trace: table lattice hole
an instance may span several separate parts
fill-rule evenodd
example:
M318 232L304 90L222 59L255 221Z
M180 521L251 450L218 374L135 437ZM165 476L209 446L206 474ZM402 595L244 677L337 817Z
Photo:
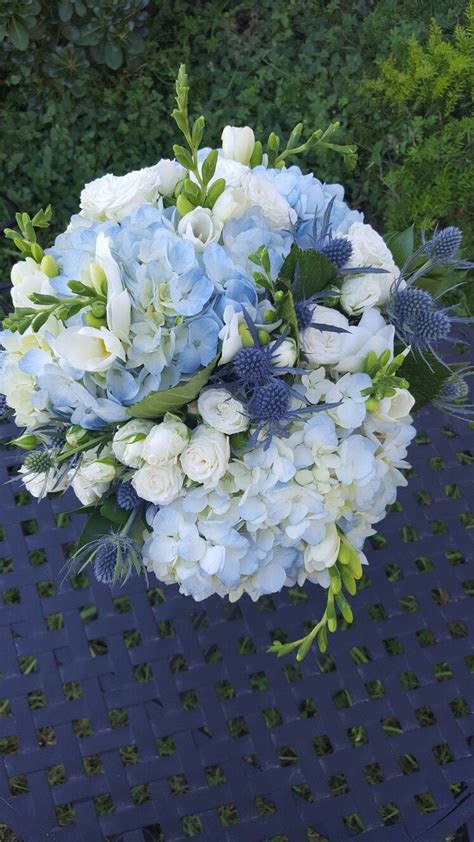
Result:
M383 684L380 679L376 679L365 683L365 687L370 698L373 699L380 699L385 697L385 689Z
M36 730L37 743L40 748L48 747L46 746L56 745L57 741L55 729L51 726L44 726Z
M164 589L160 587L156 586L147 590L147 595L149 603L152 606L160 605L166 602L166 598Z
M389 582L395 582L399 580L405 578L401 568L398 564L393 563L388 565L385 569L385 573L386 577Z
M22 533L26 536L30 536L35 534L39 531L39 527L38 522L35 518L32 518L27 520L21 521L21 525Z
M132 604L130 598L125 596L119 597L113 597L112 602L113 606L116 613L120 614L129 613L132 609Z
M450 533L447 524L443 521L439 519L434 519L436 520L430 521L430 526L432 533L436 535L446 534Z
M345 688L344 688L337 691L331 695L332 702L337 709L343 709L347 708L352 707L352 700L349 691Z
M63 691L66 701L74 701L83 697L82 688L79 682L75 681L71 682L67 682L63 684Z
M132 671L134 678L137 683L146 683L153 680L153 673L151 665L147 662L143 662L132 667Z
M181 825L184 833L186 837L194 837L202 832L202 824L199 815L195 814L191 814L181 818Z
M304 720L315 717L318 713L316 704L313 699L309 698L305 698L300 702L299 707L300 718Z
M374 550L382 549L387 546L387 539L379 533L375 533L375 534L369 537L369 542Z
M449 789L452 795L455 800L464 792L468 789L467 784L463 781L459 781L449 785ZM469 840L465 839L464 842L469 842Z
M108 710L108 715L111 726L114 729L125 727L129 725L128 710L124 707L117 708Z
M225 680L215 684L215 688L216 694L219 700L223 701L235 698L236 694L235 689L229 681Z
M70 513L66 512L60 512L54 515L55 523L56 527L60 529L71 525L72 521Z
M401 815L397 804L393 802L389 802L384 804L380 806L379 811L382 821L384 825L391 825L396 824L401 820Z
M400 655L404 653L404 648L402 643L399 638L394 637L382 640L386 653L390 656L396 656Z
M363 664L369 663L372 659L368 650L366 646L360 645L352 647L349 651L352 659L355 664L359 666ZM334 668L335 670L335 665L333 661Z
M101 657L108 654L108 644L104 638L94 638L89 641L89 652L93 658L97 657Z
M203 651L203 655L205 663L209 664L213 664L222 662L223 657L221 651L217 645L213 644L208 647Z
M453 676L452 670L447 662L443 662L433 665L433 674L437 682L442 682L452 680Z
M403 775L409 775L420 771L420 767L416 758L413 754L407 753L398 757L398 763Z
M8 783L10 792L13 797L23 795L29 792L28 780L25 774L19 773L8 778Z
M287 835L277 834L279 835L274 835L268 838L267 842L289 842L289 839Z
M188 711L196 710L199 706L199 701L197 693L194 689L189 689L179 694L180 701L182 706L183 710Z
M435 715L432 709L428 706L422 706L422 707L415 709L415 715L419 725L422 727L429 727L436 724L437 720Z
M395 736L399 735L403 733L403 729L401 724L398 718L394 716L390 716L382 719L381 720L382 729L385 734L389 736Z
M241 821L236 807L234 803L228 803L221 806L217 808L217 812L222 825L227 826L237 824Z
M37 593L40 598L50 598L56 595L56 586L54 581L50 580L41 580L36 585Z
M386 510L390 513L401 512L403 512L403 507L400 501L398 500L393 503L388 505Z
M98 614L98 610L95 604L87 604L79 607L79 613L82 623L86 625L97 620L99 615Z
M414 613L419 609L417 598L413 595L405 595L398 600L401 607L404 613Z
M33 502L33 499L27 490L23 489L13 495L14 497L15 506L22 506L27 505Z
M119 748L119 752L123 766L128 766L137 765L140 761L140 757L137 746L133 744L132 744Z
M402 473L404 477L408 480L416 477L417 475L417 470L413 467L408 468L402 469L401 473Z
M85 570L76 574L72 574L69 579L71 585L74 590L83 590L89 587L89 579L87 574Z
M466 563L465 557L460 551L456 550L449 550L444 553L446 558L452 566L458 566Z
M461 583L464 590L466 594L470 597L474 597L474 579L469 579L471 580L466 580Z
M171 638L176 636L176 629L173 621L169 619L165 619L157 623L157 627L158 633L161 639Z
M317 756L324 756L333 753L334 750L332 744L328 735L324 734L318 736L313 739L312 743L314 751Z
M238 654L242 655L255 654L256 650L255 644L253 640L250 636L245 636L238 639L237 646Z
M388 619L388 615L385 608L382 604L378 603L372 605L368 607L368 613L370 618L376 622L383 621Z
M429 436L426 432L426 431L421 430L423 431L417 431L417 433L415 437L415 441L417 445L421 445L430 444L431 440Z
M257 610L261 613L270 613L276 611L276 607L274 601L270 595L262 595L258 600L256 604L257 606Z
M442 743L432 747L432 751L434 756L436 760L439 765L445 765L454 761L454 755L450 747L447 743Z
M97 816L99 816L113 812L114 812L115 808L112 798L110 793L102 793L92 798L93 805Z
M357 834L365 832L365 826L361 817L358 813L352 813L343 817L343 822L346 827L351 831Z
M77 823L77 817L75 809L72 803L63 803L55 807L57 822L59 826L65 826L75 824Z
M137 629L132 629L123 632L123 638L124 644L127 649L134 648L138 646L142 645L142 639L140 633Z
M178 773L167 778L167 780L170 792L173 796L179 796L184 795L188 793L190 789L188 782L184 774Z
M460 464L464 466L470 466L474 460L474 455L468 450L464 451L460 451L456 453L457 458Z
M450 700L449 703L450 708L455 718L459 718L470 715L471 711L470 707L466 701L463 697L457 697Z
M437 807L435 800L431 792L427 791L413 795L418 810L422 816L426 814L434 811Z
M0 560L0 574L5 574L13 572L13 559L6 557L2 557Z
M236 739L250 734L245 720L243 716L239 716L231 718L227 722L228 729L232 738Z
M227 620L232 621L242 619L242 612L240 607L237 603L233 603L225 602L223 605L223 613L226 619Z
M363 769L366 780L369 785L374 785L380 783L384 781L384 776L383 771L378 762L372 762L374 763L367 764L363 766Z
M51 766L47 770L47 779L49 787L54 787L66 783L66 773L64 765L60 764L56 764Z
M191 614L192 625L194 630L199 631L207 629L209 626L209 619L207 614L205 610L201 609L200 610Z
M432 631L426 628L416 631L416 637L420 647L425 648L429 646L435 645L437 641Z
M451 428L444 426L441 427L441 432L444 437L450 439L458 437L458 433L454 431Z
M308 842L330 842L327 837L323 836L312 827L306 827L307 838ZM282 840L282 842L291 842L287 838L286 840ZM270 838L267 842L273 842ZM276 842L280 842L277 839Z
M446 466L443 459L439 456L436 456L429 459L428 462L430 469L436 472L439 471L444 470Z
M462 492L460 488L457 484L446 484L443 489L445 494L447 498L452 499L461 499L463 496Z
M19 750L19 741L17 735L8 735L10 736L0 737L0 755L7 755L16 754Z
M91 720L87 717L83 717L79 719L73 720L72 724L74 733L78 739L82 739L94 735L94 729Z
M222 785L227 783L227 779L223 770L220 766L215 765L205 767L206 778L208 786L215 786Z
M32 566L39 566L45 564L47 561L47 557L46 552L42 549L29 550L28 555L29 561Z
M269 688L269 684L268 679L264 671L259 671L261 672L250 673L248 677L250 686L252 690L256 692L260 691L264 691Z
M152 825L146 825L143 829L144 842L165 842L165 838L162 832L160 824L154 824ZM111 839L110 842L114 842Z
M415 496L416 501L419 506L427 507L432 505L433 499L430 493L424 490L420 490Z
M357 726L353 726L347 729L347 734L351 745L355 748L359 747L368 743L368 736L366 730L361 724Z
M459 519L464 527L468 529L474 528L474 514L468 512L459 514Z
M130 791L133 803L137 806L140 806L150 801L151 800L151 796L148 784L140 784L131 787Z
M427 573L431 572L434 568L433 562L431 558L427 556L420 556L415 559L415 564L420 573Z
M415 672L411 671L405 671L400 674L400 684L402 688L406 691L411 691L416 689L420 687L420 682Z
M45 621L46 627L48 631L56 631L61 630L64 626L64 618L62 612L53 612L55 613L45 614Z
M298 761L298 756L295 750L292 746L286 745L280 747L277 751L277 755L279 763L283 767L291 766Z
M261 771L262 767L261 763L256 754L250 754L242 756L242 760L249 765Z
M349 792L349 788L346 777L342 772L330 776L328 779L328 786L331 796L337 796L345 794Z
M258 795L254 800L255 805L258 815L263 817L264 816L272 815L277 812L277 808L274 802L267 797L262 795Z
M0 719L5 718L11 715L12 713L10 700L8 698L0 699Z
M288 589L287 594L292 605L300 605L306 603L308 600L308 594L302 588L298 586L293 587Z
M163 757L168 756L173 756L176 752L176 746L174 738L170 735L164 737L156 738L156 746L158 754Z
M280 712L278 708L274 707L262 709L262 715L265 723L268 728L278 727L283 724L283 719Z
M179 672L183 672L188 670L187 663L185 657L182 653L177 653L170 659L169 664L170 671L174 674Z
M291 663L286 665L283 669L283 673L288 683L291 684L301 680L303 677L302 671L296 663Z
M10 588L2 591L2 598L4 605L8 606L10 605L21 604L21 595L19 589L15 588Z
M413 527L405 526L407 527L403 527L398 531L402 539L403 543L413 543L419 540L419 536L417 530Z
M299 783L291 786L291 791L296 795L303 800L308 803L314 803L314 797L308 784L306 783Z
M467 667L470 673L474 673L474 655L466 655L464 659Z
M460 620L455 620L447 624L450 635L455 639L464 638L468 636L468 630L464 622Z
M316 657L316 662L322 674L333 672L336 670L336 664L332 656L328 654L318 654Z
M18 660L20 671L23 675L25 675L38 672L38 665L36 657L31 655L27 655L23 656L19 656Z
M104 773L104 768L100 756L96 754L92 754L83 757L83 764L86 775L92 777Z
M45 692L42 690L34 690L27 693L27 701L28 705L31 710L37 710L46 707L47 701Z

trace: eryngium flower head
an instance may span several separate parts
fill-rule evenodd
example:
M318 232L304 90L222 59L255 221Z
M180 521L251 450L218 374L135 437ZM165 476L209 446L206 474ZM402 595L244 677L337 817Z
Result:
M117 503L120 508L127 511L132 511L139 505L140 499L131 482L124 482L118 486L116 494Z
M50 453L46 450L38 450L29 454L24 461L24 465L27 469L27 470L33 474L41 473L45 473L52 467L53 463Z
M414 349L429 349L434 345L447 338L450 332L451 326L449 315L443 310L435 308L435 303L427 291L412 287L407 287L403 290L398 289L393 292L387 308L389 319L394 326L400 339L408 345L412 345Z
M330 234L328 238L323 244L317 244L316 250L324 255L329 260L336 265L339 270L349 261L353 251L353 247L351 243L347 238L342 237L332 238Z
M238 351L233 361L233 371L242 387L246 389L262 386L269 381L272 376L273 370L270 354L265 348L257 347L246 347Z
M433 254L438 258L444 259L453 257L459 249L462 241L462 232L457 226L450 226L436 233L432 241Z

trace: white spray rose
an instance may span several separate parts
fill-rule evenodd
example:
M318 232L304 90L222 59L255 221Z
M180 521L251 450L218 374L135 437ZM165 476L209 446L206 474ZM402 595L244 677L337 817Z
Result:
M222 222L214 215L210 209L197 206L194 210L184 216L180 221L178 225L178 232L183 238L191 241L198 252L202 251L209 245L218 241L223 227Z
M184 475L175 461L169 461L154 465L150 465L146 464L135 473L132 479L132 484L140 498L150 502L156 505L165 506L173 502L181 491L184 479Z
M249 126L242 127L226 126L222 133L222 151L225 158L235 160L243 164L249 165L255 144L255 136L253 131Z
M325 525L325 534L323 540L314 546L312 545L307 545L304 552L304 566L308 574L309 579L318 583L325 587L329 587L330 579L327 568L332 566L337 560L339 554L340 544L340 538L337 530L335 524L331 523Z
M160 194L167 195L171 194L184 171L176 162L164 160L153 166L130 172L123 176L116 176L109 173L87 184L81 193L80 204L82 215L90 219L103 221L107 219L120 222L136 208L144 204L155 203Z
M235 399L227 390L218 388L209 388L202 391L198 400L198 411L205 422L212 428L228 435L231 435L246 430L249 425L249 420L244 407L241 402Z
M370 273L347 277L343 283L341 291L341 306L350 315L359 315L365 310L371 307L383 305L389 299L391 285L399 277L399 270L394 261L393 256L382 238L370 225L360 222L354 222L346 235L352 245L352 255L346 267L372 267L384 269L385 273L376 274Z
M85 451L78 469L75 473L72 480L72 487L77 497L83 505L94 505L108 490L111 483L115 479L116 471L114 465L106 461L108 451L102 451L98 460L96 450Z
M146 438L153 428L153 422L147 420L137 419L133 419L122 426L117 430L113 438L112 447L113 452L118 461L127 466L133 468L139 468L143 463L143 449Z
M69 327L59 334L54 344L54 349L57 355L76 369L92 372L99 372L106 371L118 358L125 362L126 356L122 343L113 333L104 327L99 328L85 327Z
M287 338L281 342L276 350L271 357L272 364L281 367L292 367L296 361L297 357L297 349L295 341L291 338ZM276 343L270 343L270 349L271 350Z
M33 293L50 294L55 294L54 290L51 286L49 277L40 269L38 265L32 258L29 257L22 261L17 262L13 267L11 273L11 279L12 283L11 294L12 301L15 308L28 308L41 310L44 305L38 305L31 302L30 297Z
M230 448L229 441L226 435L205 425L199 425L193 432L190 443L182 453L180 459L183 470L190 479L201 484L206 488L214 488L226 472L230 457Z
M143 457L146 463L153 465L157 465L176 458L183 450L188 443L189 439L189 431L185 424L176 416L168 414L162 423L153 426L146 439L143 446Z
M281 195L273 184L267 179L250 171L243 179L242 186L248 198L250 205L260 208L270 228L276 228L289 230L296 221L297 215L293 208L289 204Z
M240 163L237 161L225 158L222 154L219 153L215 172L210 182L211 186L216 180L224 178L226 184L226 188L232 188L241 187L244 179L250 171L249 167Z
M388 325L380 313L375 307L364 312L358 325L350 327L350 333L345 335L345 339L342 348L343 352L337 361L336 370L340 372L355 372L362 371L364 361L369 351L373 350L378 356L387 349L390 351L390 359L393 358L393 351L395 331L393 325Z
M348 333L321 330L313 327L308 327L300 333L301 347L311 365L334 365L344 356ZM344 331L349 331L349 323L346 317L337 310L314 304L312 308L312 321L318 324L333 326Z
M230 218L240 219L249 207L248 199L244 191L238 187L227 187L214 204L213 211L214 216L218 218L224 225Z

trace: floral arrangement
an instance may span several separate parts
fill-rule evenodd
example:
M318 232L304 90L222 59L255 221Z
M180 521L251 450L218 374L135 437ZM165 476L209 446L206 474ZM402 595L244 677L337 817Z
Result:
M172 115L187 144L174 147L174 158L120 177L109 174L88 184L66 231L43 251L36 230L48 227L52 209L17 214L17 229L4 232L21 253L11 273L13 310L4 322L0 340L3 347L0 388L18 426L27 428L13 443L28 452L19 471L28 491L38 498L72 488L89 517L71 563L75 569L90 565L99 581L110 584L126 580L133 571L150 573L198 601L216 594L234 601L248 594L252 600L308 580L324 588L326 604L321 618L306 636L289 644L276 641L271 648L281 656L295 649L300 660L315 641L323 651L338 623L353 621L348 597L355 594L367 560L362 548L405 481L407 448L415 434L411 413L415 405L433 400L457 413L465 412L466 372L448 368L436 349L449 335L455 316L433 299L422 282L443 272L470 266L458 256L462 233L454 227L438 230L415 249L410 230L388 244L344 199L341 185L326 184L287 160L321 144L342 153L351 164L355 150L332 141L337 123L302 140L303 125L296 125L284 149L273 132L264 146L249 127L224 127L221 149L201 148L205 118L189 121L187 72L181 67L176 85L177 105Z

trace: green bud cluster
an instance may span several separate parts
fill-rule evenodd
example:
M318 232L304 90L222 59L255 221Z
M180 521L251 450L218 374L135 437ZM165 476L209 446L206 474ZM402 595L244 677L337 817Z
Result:
M13 242L23 258L30 257L38 263L41 263L44 257L44 252L37 240L35 228L47 228L50 223L52 215L52 209L50 204L45 210L41 209L31 218L29 214L25 212L18 212L15 217L18 228L14 229L6 228L4 231L5 236ZM46 269L41 269L47 274Z
M409 389L409 383L405 378L399 377L396 373L404 361L406 355L402 352L396 356L390 362L390 351L387 349L378 356L374 351L369 351L364 361L363 368L363 372L369 375L372 380L372 385L361 392L368 398L366 404L368 411L376 411L379 401L387 397L391 397L395 395L398 388Z
M72 280L67 283L69 288L73 294L70 298L60 298L56 296L39 293L33 293L30 297L30 301L37 306L30 308L18 308L3 321L3 328L23 334L30 326L34 333L41 328L52 315L60 321L66 321L85 308L91 308L84 319L89 326L98 327L106 324L106 298L105 294L97 292L95 288L78 281Z
M300 142L304 127L302 123L298 123L292 131L284 149L280 151L281 143L279 136L274 132L270 133L266 146L266 152L269 167L282 168L289 157L304 153L316 146L326 147L343 155L347 169L354 169L357 161L357 148L353 145L341 145L331 140L340 127L340 122L333 122L324 130L320 129L313 131L306 141ZM263 148L261 144L257 154L261 159L255 162L251 161L251 167L261 162L263 155Z

